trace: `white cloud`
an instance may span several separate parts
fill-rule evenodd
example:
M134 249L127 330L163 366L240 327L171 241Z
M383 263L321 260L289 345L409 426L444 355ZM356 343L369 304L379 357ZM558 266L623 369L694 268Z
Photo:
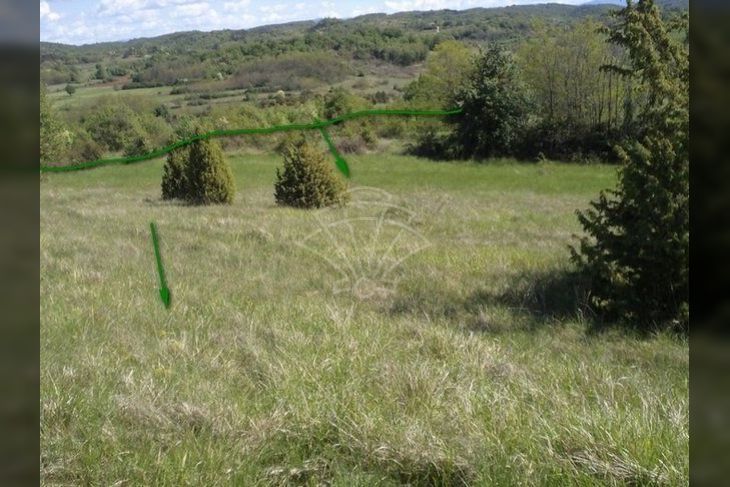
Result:
M201 2L197 3L194 3L179 5L174 8L172 15L178 17L200 17L209 15L214 11L207 2Z
M286 17L282 13L288 8L288 4L275 4L271 5L263 5L259 7L259 10L263 15L258 18L261 20L265 23L283 21Z
M287 7L287 5L285 4L274 4L272 5L263 5L259 7L260 11L265 13L274 12L280 12L284 11Z
M200 0L101 0L97 10L99 14L109 16L128 15L135 12L143 10L155 11L168 8L172 8L176 9L183 8L193 5L200 4Z
M448 8L456 9L460 7L461 3L460 1L437 0L403 0L401 1L386 1L385 4L389 9L397 11L422 10L438 10Z
M375 5L370 5L372 6L358 7L353 9L350 14L351 17L355 17L367 14L383 12L383 8L379 8Z
M494 7L523 4L538 3L546 3L553 1L560 3L578 2L587 0L389 0L384 2L385 6L392 12L399 11L420 11L450 9L455 10L477 7Z
M247 10L250 4L250 0L236 0L238 1L224 2L223 7L224 7L224 11L229 12L238 12L242 11Z
M320 12L319 16L322 17L337 18L341 16L335 9L335 3L331 1L322 1L321 4L322 9Z
M59 13L53 11L47 1L40 1L40 18L41 20L45 19L51 22L54 22L61 18Z
M100 15L111 16L122 15L145 8L148 4L148 0L101 0L97 10Z

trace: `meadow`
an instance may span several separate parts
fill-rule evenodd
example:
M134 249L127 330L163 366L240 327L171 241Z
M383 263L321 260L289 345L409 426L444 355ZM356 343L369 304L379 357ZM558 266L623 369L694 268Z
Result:
M581 230L574 213L615 181L615 166L497 161L487 164L433 162L401 155L351 155L353 202L348 207L313 211L276 207L272 194L278 156L239 153L230 157L239 193L231 206L195 207L160 200L161 161L41 177L41 472L43 485L525 485L686 484L688 480L688 348L686 339L664 334L641 338L617 329L598 333L561 277L570 268L568 246ZM169 311L160 302L149 222L156 222L173 302Z

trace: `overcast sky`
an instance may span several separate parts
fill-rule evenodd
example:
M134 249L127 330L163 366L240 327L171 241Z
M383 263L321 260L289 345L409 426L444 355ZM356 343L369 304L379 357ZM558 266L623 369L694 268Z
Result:
M490 7L520 4L545 3L545 0L331 0L165 0L41 0L40 5L40 39L44 41L80 44L154 36L179 31L196 30L243 29L261 25L327 17L348 18L368 13L379 12L389 13L414 10L463 9L475 7ZM581 4L586 0L553 0L564 4Z

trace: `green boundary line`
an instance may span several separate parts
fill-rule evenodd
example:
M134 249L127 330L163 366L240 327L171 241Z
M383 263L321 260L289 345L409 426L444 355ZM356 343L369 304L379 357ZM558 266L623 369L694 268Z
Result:
M350 178L350 171L349 166L346 161L341 155L332 141L325 127L320 127L319 129L330 151L335 159L335 164L345 177Z
M103 159L63 166L56 166L40 165L40 172L66 172L90 169L103 166L121 164L129 164L157 158L177 148L185 146L197 141L217 137L257 134L269 134L282 131L307 130L318 130L345 121L368 116L443 116L456 115L462 112L461 108L446 110L366 110L354 112L330 119L307 124L274 125L270 127L224 130L215 130L188 138L154 151L138 156L119 158Z

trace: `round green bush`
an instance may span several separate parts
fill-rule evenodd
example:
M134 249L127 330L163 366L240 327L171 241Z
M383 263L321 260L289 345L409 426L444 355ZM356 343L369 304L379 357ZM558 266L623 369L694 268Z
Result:
M284 161L283 171L277 170L277 180L275 184L275 198L278 204L300 208L320 208L332 205L346 203L348 196L346 184L335 172L333 165L327 154L312 143L303 138L291 141L283 149Z
M189 152L189 159L187 165L187 193L185 199L194 204L215 204L232 203L235 192L234 179L229 165L225 159L222 149L217 142L210 140L198 140L191 144Z

